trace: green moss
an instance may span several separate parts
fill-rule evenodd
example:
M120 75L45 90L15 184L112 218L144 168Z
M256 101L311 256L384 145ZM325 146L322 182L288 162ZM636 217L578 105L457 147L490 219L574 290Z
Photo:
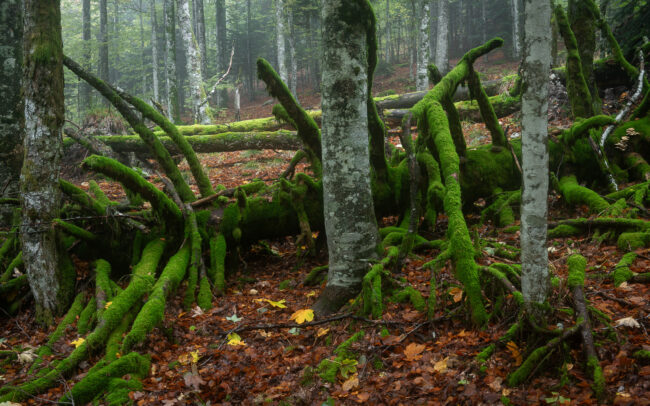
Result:
M576 140L589 135L589 130L602 127L606 125L615 124L616 122L615 118L605 115L598 115L584 119L577 119L569 129L563 131L560 137L563 144L570 146L574 144Z
M199 230L195 212L190 211L187 216L188 217L187 224L189 230L189 234L191 246L191 251L190 264L187 279L187 286L184 299L184 305L185 309L189 309L195 300L195 295L202 258L201 259L202 249L202 241Z
M575 177L575 176L564 176L560 181L559 184L560 191L569 205L581 205L583 204L589 207L590 211L597 214L605 212L609 209L610 206L605 199L590 189L579 185Z
M309 286L310 285L315 285L319 284L323 282L327 276L327 272L329 268L328 264L323 266L314 267L309 273L305 279L304 284Z
M340 365L340 363L334 360L325 359L318 364L317 371L318 375L325 381L332 383L336 383L336 378Z
M633 250L638 248L642 248L650 245L650 233L646 232L629 232L620 234L617 242L617 246L622 250Z
M80 336L85 336L92 327L96 319L96 301L94 296L92 296L80 314L79 319L77 322L77 331Z
M69 235L85 241L94 241L98 238L94 234L82 228L70 223L60 219L54 219L53 222L65 232Z
M160 213L161 217L167 219L173 223L179 224L182 219L181 211L175 203L161 191L145 179L133 169L127 167L119 162L109 158L94 155L87 158L83 161L83 166L90 169L103 174L122 183L125 187L135 191L150 202L154 208Z
M147 301L137 316L130 331L124 339L122 350L123 353L127 353L137 344L142 342L150 331L162 322L164 315L166 300L170 293L174 291L183 279L185 275L190 258L190 244L185 244L175 255L171 257L151 291Z
M106 206L113 204L110 200L101 189L98 184L94 180L90 180L89 183L89 188L90 192L94 195L95 198L101 205Z
M209 280L206 275L200 279L199 284L199 290L197 296L197 303L199 307L203 310L208 310L212 308L212 292Z
M568 277L567 281L569 288L573 288L584 285L586 263L586 259L582 256L578 254L574 254L567 260L568 268Z
M590 372L593 381L591 386L594 393L598 399L602 399L605 392L605 380L603 372L599 362L596 357L589 357L587 360L587 367Z
M425 301L420 292L416 290L410 286L408 286L394 294L393 300L399 303L402 303L408 300L417 311L424 312L426 309L426 305Z
M382 278L381 280L382 274L387 273L382 264L376 264L371 269L364 277L362 283L363 311L364 314L371 315L378 320L381 316L383 309L381 284Z
M646 350L638 350L632 354L633 357L639 360L645 361L646 362L650 362L650 351Z
M6 269L0 277L0 283L8 282L12 277L15 269L21 268L24 263L22 257L22 252L21 250L8 265Z
M477 101L484 122L487 128L490 132L492 136L492 145L502 147L506 146L507 141L503 130L499 122L496 114L480 81L478 74L474 71L472 66L470 64L470 71L468 75L468 85L473 98Z
M142 355L132 352L107 365L107 366L91 374L87 375L73 387L70 392L60 400L61 403L73 401L78 404L84 404L90 402L101 392L107 387L110 381L108 378L112 378L121 377L128 374L132 374L138 376L147 376L150 366L150 360Z
M219 233L217 236L210 239L210 257L211 263L209 275L212 279L214 284L216 294L220 295L225 293L225 261L227 245L223 234Z
M100 318L103 313L106 303L112 300L113 296L113 291L110 281L111 266L107 261L100 259L95 262L95 296L99 306L97 309L97 317Z
M83 207L87 208L91 210L98 215L105 215L107 205L98 200L94 199L84 191L71 183L64 180L65 179L59 179L59 185L61 189L70 199L79 204Z
M632 278L634 274L629 268L635 260L638 255L634 252L629 252L623 256L619 262L616 266L614 272L614 282L615 286L619 286L624 282Z

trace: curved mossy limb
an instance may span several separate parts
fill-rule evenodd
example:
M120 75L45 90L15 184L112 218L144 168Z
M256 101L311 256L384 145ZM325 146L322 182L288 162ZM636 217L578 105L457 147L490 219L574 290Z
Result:
M120 113L132 127L135 131L150 148L152 153L174 185L179 195L183 201L192 201L197 199L189 186L182 176L179 169L173 161L169 153L158 139L131 107L118 93L115 88L86 71L79 65L71 59L64 55L63 60L64 65L78 76L86 81L111 102Z
M121 351L124 336L128 331L132 324L137 314L140 309L138 305L137 305L130 309L122 319L120 323L109 336L106 341L106 345L105 356L103 360L106 364L97 363L89 372L102 368L107 364L114 361L123 355Z
M589 136L589 130L602 127L606 125L616 124L616 119L607 115L597 115L592 117L576 120L571 127L563 131L559 138L563 144L570 147L575 144L576 140L584 137Z
M87 375L80 381L72 387L69 394L60 399L59 403L65 403L73 401L77 404L84 404L90 402L99 394L104 391L110 382L109 378L119 378L131 373L136 376L147 376L150 366L150 360L146 357L134 352L132 352L112 362L103 368L93 373Z
M105 215L107 205L98 200L93 198L84 191L73 184L63 179L59 179L59 185L62 191L73 201L88 209L92 210L96 215Z
M627 233L621 233L618 238L617 242L617 246L622 250L634 250L640 248L646 247L650 245L650 232L629 232Z
M504 335L499 338L497 342L489 345L483 350L478 354L477 354L475 358L479 363L482 367L496 350L497 344L502 345L514 340L517 335L521 330L522 324L521 320L519 320L510 326L510 327Z
M89 169L103 174L123 184L128 188L138 193L144 198L151 202L152 206L160 213L161 217L172 222L173 225L178 225L182 220L181 209L168 197L134 170L116 161L109 158L94 155L87 158L83 161L83 166Z
M395 293L392 298L395 302L402 303L408 300L414 308L419 311L422 312L426 311L426 303L421 293L410 286L408 286L403 289Z
M482 220L487 217L493 218L497 220L496 222L498 227L505 227L510 225L515 222L515 215L512 206L517 205L521 202L521 189L509 192L503 192L499 187L495 192L496 198L493 203L482 210L481 215Z
M94 234L82 228L61 219L54 219L53 222L59 227L67 234L69 235L85 241L93 241L97 240L97 236Z
M431 229L435 228L438 211L442 211L445 191L441 176L439 164L428 151L424 150L416 153L416 159L421 170L424 170L428 183L426 193L426 202L424 214L424 223L429 225Z
M21 250L13 259L8 265L6 269L0 277L0 283L8 282L12 277L14 273L14 269L20 268L23 265L22 252Z
M631 152L625 155L625 163L629 171L633 174L635 179L643 181L647 181L650 180L650 166L643 156L636 152Z
M4 240L2 246L0 246L0 270L6 263L8 266L8 260L14 253L18 245L17 243L18 239L17 237L18 229L14 227L10 232L10 234L8 238Z
M135 345L142 342L148 333L162 321L164 317L165 304L169 294L175 290L184 278L190 260L191 244L186 243L175 255L171 257L151 291L147 301L138 314L130 331L124 339L122 347L122 353L127 353L131 351Z
M329 266L327 265L315 267L309 272L303 283L308 286L312 285L316 285L322 283L326 279Z
M175 125L163 115L142 100L118 89L118 94L140 112L144 118L148 118L160 126L176 145L186 159L200 192L203 197L211 196L215 193L209 180L194 150L184 136L182 136ZM157 136L152 132L152 139Z
M227 249L226 239L220 232L217 236L210 239L210 259L211 263L209 275L213 282L216 295L221 295L225 293L225 261Z
M567 72L567 89L572 110L573 116L576 117L588 118L594 115L592 100L591 94L582 70L582 63L576 38L570 26L566 15L561 5L557 4L554 9L554 13L559 29L564 41L567 51L567 60L566 64Z
M581 228L565 224L561 224L553 228L548 231L547 236L549 239L558 238L565 238L582 234L584 232Z
M95 262L95 298L97 305L96 307L97 311L97 318L100 319L104 311L106 304L114 297L110 279L111 267L110 262L100 259Z
M490 96L488 100L498 118L502 118L521 110L521 96L512 96L506 92L506 93ZM479 104L471 100L453 103L458 112L460 119L464 121L471 121L478 122L482 120Z
M89 183L89 191L93 194L95 198L101 205L108 206L112 204L113 204L103 191L101 189L95 180L90 180Z
M258 77L266 83L270 95L277 98L292 119L296 126L298 132L298 136L303 142L310 159L315 174L319 177L322 172L322 167L321 163L322 155L320 130L314 120L299 104L289 90L286 85L268 62L261 57L257 61Z
M634 262L637 256L636 252L629 252L623 256L616 266L613 273L614 281L615 286L619 286L623 283L631 279L635 275L629 268Z
M275 131L284 125L274 117L266 117L257 119L245 120L221 124L203 125L199 124L191 125L182 125L176 126L179 133L184 136L190 136L216 134L231 132ZM159 127L154 128L154 135L161 137L167 134Z
M575 206L582 205L586 205L592 213L598 214L607 212L610 207L609 203L594 191L585 187L579 185L575 176L571 175L569 176L565 176L560 180L559 185L560 191L568 204Z
M80 336L85 336L92 328L96 320L97 308L97 303L93 295L89 300L84 308L81 312L78 319L77 324L77 331Z
M500 124L486 93L481 83L478 73L474 71L473 66L469 64L468 84L472 97L477 101L483 121L490 132L492 137L492 146L501 147L505 147L507 142L504 131Z
M184 305L185 309L189 309L195 301L195 294L198 287L199 275L199 270L202 264L202 251L201 247L202 243L202 239L199 230L195 212L188 206L186 211L187 217L186 223L188 227L191 250L189 269L187 277L187 286L184 298Z

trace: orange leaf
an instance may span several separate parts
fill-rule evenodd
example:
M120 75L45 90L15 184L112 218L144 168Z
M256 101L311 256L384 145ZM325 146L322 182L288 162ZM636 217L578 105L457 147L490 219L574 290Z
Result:
M407 361L413 361L417 360L421 358L421 354L424 350L426 345L422 344L411 343L404 349L404 353Z

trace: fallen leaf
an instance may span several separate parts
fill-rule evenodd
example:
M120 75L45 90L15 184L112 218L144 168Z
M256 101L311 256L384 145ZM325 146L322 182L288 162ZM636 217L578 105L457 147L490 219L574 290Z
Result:
M447 363L449 359L449 357L445 357L445 358L441 360L434 363L434 370L439 373L443 373L447 371Z
M632 328L639 328L641 327L639 323L632 317L628 317L617 320L615 326L620 327L618 326L622 326Z
M488 384L489 387L496 392L500 392L502 388L502 384L503 380L501 377L496 377L493 381Z
M285 304L286 300L282 299L278 301L273 301L269 299L263 298L259 298L257 299L253 299L257 302L266 302L272 306L272 307L285 308L287 308Z
M228 334L227 339L229 340L227 344L231 346L244 346L246 345L238 334L233 332L233 333Z
M36 354L34 348L30 348L18 354L18 359L21 364L25 364L32 363L35 358L36 358Z
M347 392L354 388L358 387L359 383L358 377L357 375L353 375L342 384L342 389Z
M273 336L273 333L271 332L267 332L264 330L260 330L259 332L261 336L266 337L264 338L269 338Z
M462 300L463 290L457 287L454 287L449 290L449 295L450 293L453 297L453 301L456 303L460 302Z
M516 343L512 341L511 341L506 344L506 348L510 351L512 355L515 360L515 366L520 366L523 361L523 357Z
M105 306L104 304L104 309L108 309L112 303L112 301L108 301L110 302L106 302Z
M314 317L314 313L312 309L300 309L292 314L290 318L290 320L294 320L297 324L303 324L304 322L308 322L312 321Z
M72 341L69 343L75 346L75 348L77 348L86 341L85 340L84 338L79 338L77 339Z
M203 310L198 306L196 306L196 307L192 309L192 312L191 317L195 317L200 316L204 314Z
M244 319L239 317L235 314L234 314L231 316L226 317L226 320L236 323Z
M367 401L369 399L370 395L370 394L366 392L362 392L362 393L357 394L358 401L362 403Z
M199 391L200 387L200 385L205 384L205 380L204 382L198 373L196 373L196 374L192 372L188 372L183 375L184 380L186 387L190 387L194 389L192 390Z
M199 355L199 351L197 350L190 353L192 358L192 362L195 363L197 363L198 362L200 357Z
M316 292L312 290L313 291L311 291L305 295L307 296L305 297L311 297L316 296Z
M330 330L329 328L325 329L323 328L319 328L317 332L317 337L320 337L328 333Z
M413 361L417 360L421 358L420 354L424 351L425 347L425 345L423 344L411 343L404 350L404 355L406 356L406 360L409 361Z

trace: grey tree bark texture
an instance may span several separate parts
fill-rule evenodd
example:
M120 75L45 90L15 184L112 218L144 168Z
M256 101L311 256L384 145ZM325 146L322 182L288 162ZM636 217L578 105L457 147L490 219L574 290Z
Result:
M525 18L524 53L522 65L523 92L522 97L522 140L523 186L521 209L521 229L522 293L527 304L542 303L546 300L549 287L548 256L546 244L547 228L548 160L548 93L549 71L551 63L551 7L550 0L524 0Z
M83 50L82 62L84 69L90 71L91 67L92 49L91 42L91 19L90 0L82 0L82 28ZM84 81L81 82L81 105L83 109L89 109L91 106L91 86Z
M169 115L175 124L180 122L180 112L178 96L176 73L176 17L174 0L164 0L165 41L165 81L167 101L166 102Z
M290 72L290 90L297 102L298 100L297 90L298 74L297 58L296 51L295 42L296 36L294 23L293 16L294 11L291 9L287 11L287 23L289 32L288 39L289 50Z
M449 24L449 0L438 0L438 11L437 32L436 47L435 64L443 75L449 71L448 55L448 46Z
M109 52L108 41L107 18L107 0L100 0L99 4L100 12L100 21L98 41L99 45L99 67L98 71L100 79L107 82L109 79L109 57L108 59ZM108 101L102 99L104 105L108 106Z
M278 73L285 84L288 84L288 75L286 66L285 39L285 33L284 10L283 0L276 0L275 14L276 22L276 36L277 58Z
M336 310L349 299L358 293L363 277L370 267L370 261L377 258L378 232L371 193L368 130L367 101L368 53L366 27L370 6L367 0L328 0L323 2L322 12L323 30L322 100L323 192L325 228L328 242L329 266L327 285L314 307L316 314L324 314Z
M518 58L520 55L520 39L519 6L519 0L511 0L512 27L512 47L513 57Z
M180 31L186 53L187 63L187 71L189 83L189 89L193 115L195 123L206 124L211 124L211 118L208 109L208 104L204 103L206 95L201 77L201 57L195 37L192 30L188 0L177 0L177 11Z
M50 324L55 316L67 304L63 297L64 293L57 249L56 235L51 223L58 215L60 204L59 176L62 145L62 128L64 121L64 113L61 21L60 16L60 4L58 0L24 0L24 63L23 76L25 128L24 141L24 160L20 180L21 191L22 219L21 233L24 264L36 305L36 319L45 324Z
M150 0L150 10L151 32L152 63L152 72L153 98L158 102L160 101L159 78L159 71L158 67L159 65L157 31L156 0Z
M418 43L418 51L416 85L416 91L423 91L428 89L428 79L427 68L430 58L429 35L429 19L430 15L429 4L429 0L419 0L418 12L420 13Z
M229 62L229 52L227 38L226 15L225 0L215 0L216 39L217 55L217 74L219 75L223 74L227 70ZM228 102L228 92L226 88L217 92L217 105L220 107L226 107Z
M21 94L21 83L18 79L22 74L22 0L3 0L0 4L0 100L3 100L0 104L0 197L10 197L17 198L19 194L19 179L23 153L22 136L21 130L23 114L23 106ZM10 225L12 210L10 206L0 206L0 225Z

